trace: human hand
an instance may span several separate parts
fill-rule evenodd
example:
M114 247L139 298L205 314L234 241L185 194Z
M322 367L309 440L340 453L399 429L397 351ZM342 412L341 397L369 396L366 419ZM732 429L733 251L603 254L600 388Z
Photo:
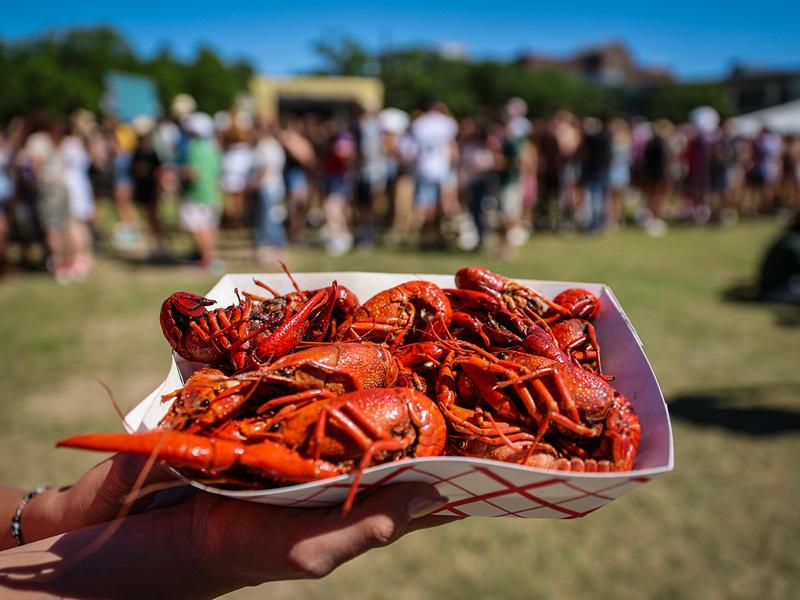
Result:
M432 485L421 483L405 483L381 488L357 501L350 513L343 516L341 506L315 509L288 508L238 501L210 494L199 494L187 503L170 509L177 513L191 510L192 551L200 571L216 570L223 577L249 585L278 580L323 577L343 563L373 548L384 546L413 531L445 524L459 518L430 515L448 503Z
M430 484L409 483L383 488L357 501L351 512L343 517L340 507L308 509L269 506L200 493L182 504L129 517L107 538L108 524L87 528L0 553L0 592L38 592L43 597L158 597L211 598L239 588L278 580L322 577L346 561L370 549L390 543L409 532L446 523L458 518L428 516L446 502Z

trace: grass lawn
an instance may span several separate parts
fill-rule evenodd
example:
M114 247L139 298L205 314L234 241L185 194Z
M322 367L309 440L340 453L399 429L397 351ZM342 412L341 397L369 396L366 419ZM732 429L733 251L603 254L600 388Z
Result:
M796 598L800 575L800 471L795 462L800 453L800 309L726 301L726 291L753 277L764 247L778 232L776 224L758 223L723 229L679 229L658 240L632 230L605 237L535 237L511 262L499 263L489 255L437 254L382 250L333 259L311 250L293 251L289 266L295 271L357 270L449 273L466 264L480 264L516 277L605 282L612 287L640 335L670 405L676 445L676 469L580 521L469 519L440 529L416 533L395 544L352 561L322 581L277 583L232 594L230 598L498 598L602 597L607 598ZM123 407L131 407L162 380L168 366L169 350L159 331L158 312L162 299L177 289L205 292L215 280L184 267L140 267L105 258L85 284L59 287L45 275L18 276L1 280L0 359L5 366L0 431L7 452L0 454L0 480L24 487L69 482L98 460L96 454L52 449L55 440L74 433L120 429L117 419L95 376L108 384ZM229 271L254 271L241 241L227 240L224 252Z

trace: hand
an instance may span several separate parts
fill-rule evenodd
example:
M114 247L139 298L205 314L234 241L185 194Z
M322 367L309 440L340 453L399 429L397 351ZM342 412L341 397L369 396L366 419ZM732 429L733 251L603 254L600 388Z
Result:
M428 516L448 503L433 486L421 483L408 483L381 488L360 500L347 516L342 516L341 506L316 509L286 508L239 501L209 494L199 494L188 503L171 509L177 511L191 510L192 552L197 558L197 565L202 572L224 565L233 579L241 579L251 585L277 580L324 577L338 566L370 549L389 544L408 532L453 522L456 517Z
M301 509L267 506L201 493L184 503L127 518L113 535L98 546L95 542L107 532L107 524L84 529L0 553L0 593L35 591L45 597L153 597L210 598L242 587L278 580L324 576L346 561L372 548L385 545L412 531L449 522L456 518L427 516L445 503L432 486L421 483L409 483L383 488L358 501L349 515L342 517L340 507L321 509Z

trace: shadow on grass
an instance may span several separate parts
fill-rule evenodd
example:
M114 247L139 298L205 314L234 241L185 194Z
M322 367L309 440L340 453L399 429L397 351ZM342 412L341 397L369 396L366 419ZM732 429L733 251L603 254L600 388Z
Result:
M788 402L780 400L796 398L797 385L779 384L741 388L731 388L698 392L688 392L676 395L668 400L669 410L671 417L704 426L721 427L733 432L754 436L768 436L800 432L800 410L787 406Z
M722 291L721 296L722 300L729 303L746 304L772 312L778 325L789 327L800 327L800 304L796 301L780 301L764 297L759 295L757 287L751 283L738 283Z

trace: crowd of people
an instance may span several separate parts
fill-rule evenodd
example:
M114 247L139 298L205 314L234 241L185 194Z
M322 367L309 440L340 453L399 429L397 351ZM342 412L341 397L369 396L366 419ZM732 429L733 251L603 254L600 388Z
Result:
M282 115L279 120L236 109L211 115L199 111L191 97L180 94L173 102L170 118L137 117L127 124L81 111L59 121L36 115L12 120L0 133L0 262L6 267L9 239L18 245L23 263L37 244L45 249L46 266L60 282L84 278L92 269L97 226L96 202L110 201L116 221L112 240L122 249L146 238L153 259L172 260L162 204L172 201L178 206L176 224L192 236L200 268L222 271L217 245L219 228L251 229L255 261L267 265L282 257L288 244L316 244L335 256L380 243L476 251L489 243L501 257L511 257L534 231L604 232L633 223L655 236L665 234L671 222L728 223L741 217L796 211L800 205L800 139L763 130L755 136L740 136L733 121L722 122L708 106L694 110L687 124L624 118L579 117L563 109L540 120L528 119L526 102L512 97L496 115L455 119L443 103L434 101L412 115L392 108L377 112L354 106L347 120L325 118L316 113Z

